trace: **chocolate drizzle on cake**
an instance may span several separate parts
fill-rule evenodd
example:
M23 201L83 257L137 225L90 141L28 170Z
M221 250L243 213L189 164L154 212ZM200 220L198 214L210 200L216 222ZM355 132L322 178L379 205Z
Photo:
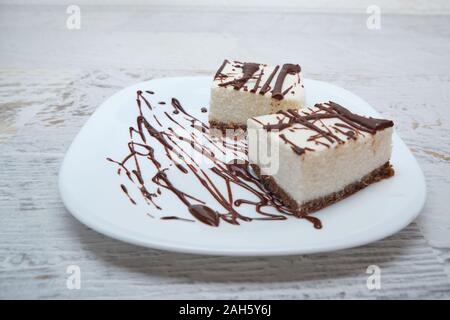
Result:
M229 61L225 59L222 64L217 71L214 77L214 79L216 79L220 78L224 76L226 77L226 76L222 74L222 72L225 67L228 62L229 64Z
M152 105L141 90L137 95L138 114L135 125L129 128L129 141L127 145L128 152L120 162L110 158L106 159L118 166L117 174L124 177L133 188L129 190L123 183L119 186L132 204L137 204L137 195L141 196L145 203L160 210L164 209L160 197L171 197L185 207L187 212L197 221L213 227L218 227L222 221L235 225L256 220L286 220L288 216L294 216L312 222L317 229L321 227L320 220L287 207L281 200L268 190L255 173L254 167L247 162L247 144L245 139L227 139L215 136L210 130L209 126L188 112L177 99L171 98L172 115L169 115L167 106ZM199 196L192 194L190 189L185 187L186 179L192 179L205 191ZM230 152L236 158L227 162L216 155ZM235 189L247 190L248 197L236 198ZM190 220L183 217L173 216L162 216L161 220ZM200 154L209 161L207 166L201 165L195 154ZM251 217L241 213L247 211L249 206L254 207L249 212L254 212ZM149 107L145 110L141 110L141 100ZM204 139L209 143L201 143ZM180 174L185 176L180 180Z
M273 90L272 93L272 98L279 100L283 99L285 94L291 89L291 87L285 91L282 92L283 83L284 83L287 74L296 75L294 74L299 74L301 70L300 66L297 63L296 65L292 64L284 64L279 73Z
M351 126L357 127L354 125L356 124L360 125L359 129L364 131L364 130L373 134L377 131L382 130L386 128L391 127L394 125L393 121L384 119L380 119L369 117L365 117L355 114L351 112L347 109L334 102L330 101L327 105L336 113L340 115L340 119L346 122ZM315 105L324 108L319 103Z
M270 89L270 84L272 81L272 80L277 72L279 68L279 66L277 65L272 72L262 87L259 93L259 94L263 95L269 91Z
M227 65L232 63L226 59L217 71L214 79L221 82L217 85L220 87L232 86L236 90L248 91L252 93L257 93L264 95L272 90L271 84L276 75L277 76L275 84L271 93L271 98L278 100L284 99L285 95L290 92L295 94L295 91L290 91L300 84L300 75L301 69L298 64L284 64L281 68L277 64L274 68L262 85L261 86L261 81L263 81L264 71L267 65L254 63L243 63L238 61L234 61L233 70L237 69L242 69L242 74L241 78L235 78L236 74L235 72L224 72ZM292 75L297 75L297 78L293 84L283 90L283 89L287 74ZM254 84L245 85L250 79L255 80ZM231 77L233 79L226 82L226 79ZM258 69L261 72L257 73Z
M244 63L242 67L243 71L243 74L241 78L235 79L224 83L220 83L219 86L224 87L229 86L227 85L232 85L235 90L240 90L245 84L254 74L255 72L259 70L259 64L255 63Z
M355 139L364 132L371 134L375 134L376 132L393 126L394 124L391 120L379 119L361 116L353 113L335 102L330 102L323 104L315 104L316 110L311 109L299 111L295 110L281 111L277 113L285 116L278 119L277 123L270 123L263 125L263 129L270 131L276 130L279 131L289 128L289 130L295 132L294 130L305 129L315 132L307 141L314 141L316 145L323 145L329 148L331 144L341 144L345 142L336 134L339 133L346 136L348 140ZM286 143L290 144L294 152L300 155L307 151L314 151L314 149L299 146L287 139L284 134L280 134L280 138ZM323 120L332 118L341 121L329 126L324 125ZM324 139L327 141L321 141L318 139Z
M285 142L291 145L292 150L297 154L300 155L304 153L305 151L306 150L313 151L312 149L308 148L302 148L298 146L289 140L288 140L284 134L280 134L280 138Z
M250 90L250 92L255 93L256 93L259 87L259 85L261 81L263 74L264 76L264 71L265 70L261 69L261 72L260 72L256 82L254 88Z

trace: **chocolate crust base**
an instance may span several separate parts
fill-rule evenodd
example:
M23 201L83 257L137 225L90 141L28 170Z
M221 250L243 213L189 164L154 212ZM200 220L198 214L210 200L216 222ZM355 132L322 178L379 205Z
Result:
M323 197L308 201L300 205L281 188L278 185L271 176L261 175L260 168L256 165L252 164L252 167L255 172L260 178L266 188L275 195L288 207L298 212L299 215L303 215L312 213L339 201L351 195L373 183L393 176L395 172L392 166L388 161L386 163L365 176L359 181L346 186L342 190Z
M245 124L227 123L210 120L209 122L210 128L215 128L220 130L223 132L227 130L225 129L232 129L237 130L242 129L240 130L245 130L247 129L247 125Z

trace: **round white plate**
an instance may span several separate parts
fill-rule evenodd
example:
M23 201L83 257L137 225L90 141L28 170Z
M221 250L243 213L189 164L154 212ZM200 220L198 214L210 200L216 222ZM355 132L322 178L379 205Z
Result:
M151 90L156 94L146 96L157 112L169 111L171 98L176 97L188 111L207 123L207 114L200 111L201 107L209 107L210 77L179 77L149 80L122 90L105 101L94 113L74 140L65 157L60 171L59 182L61 196L66 207L78 220L97 231L117 239L138 245L159 249L190 253L224 255L259 256L316 253L359 246L378 240L393 234L406 226L418 215L424 204L426 191L424 176L414 157L398 135L394 133L392 163L396 172L394 177L374 184L346 199L313 214L322 220L323 228L318 230L305 220L291 217L283 221L261 221L243 222L238 226L222 222L219 227L211 227L200 222L189 222L177 220L162 220L158 217L174 215L192 219L186 207L174 196L166 193L154 201L164 209L159 210L143 201L135 187L127 180L125 175L117 176L117 165L106 160L106 156L120 161L128 153L129 127L135 125L138 112L136 105L136 90ZM348 91L330 84L313 80L305 80L306 99L308 105L324 101L332 100L345 106L356 113L378 117L380 116L369 104ZM192 193L204 193L199 186L181 175L175 182ZM138 204L134 206L121 190L121 183L127 186L129 193ZM167 105L159 105L158 101L165 101ZM153 148L162 148L158 143ZM145 110L147 118L152 116ZM162 121L170 121L161 116Z

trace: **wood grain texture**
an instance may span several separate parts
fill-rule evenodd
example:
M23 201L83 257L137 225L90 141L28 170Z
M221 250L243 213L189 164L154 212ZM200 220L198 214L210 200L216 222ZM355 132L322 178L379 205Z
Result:
M0 298L210 298L215 299L269 298L450 298L450 217L448 213L450 184L450 114L450 66L448 59L450 48L450 21L446 16L383 16L381 31L369 31L365 25L366 15L289 14L193 10L185 14L181 11L99 7L83 7L82 30L69 32L65 28L65 8L53 6L47 8L2 6L0 10L1 31L0 54L0 263ZM395 120L398 132L415 154L426 176L428 188L426 205L420 217L410 226L392 237L365 247L325 254L271 258L236 258L199 256L170 253L136 247L107 238L78 223L62 205L57 188L57 175L64 153L83 124L99 104L119 89L139 81L168 76L212 74L223 57L238 57L258 61L277 62L282 56L285 61L300 61L307 77L331 82L349 89L365 99L384 115ZM372 264L380 265L382 273L382 290L372 292L366 288L366 267ZM71 264L80 265L82 274L82 290L67 290L65 269Z

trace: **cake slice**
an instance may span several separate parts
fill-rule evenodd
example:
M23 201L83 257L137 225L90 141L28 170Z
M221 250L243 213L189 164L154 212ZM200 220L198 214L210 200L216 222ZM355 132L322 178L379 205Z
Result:
M297 64L288 64L273 66L265 64L249 63L225 60L217 71L212 84L209 117L210 126L222 128L245 128L249 118L266 114L272 114L281 110L298 109L305 105L304 88L301 72L301 67Z
M353 113L335 102L330 102L315 105L314 107L297 110L282 111L277 114L255 117L248 120L249 161L268 189L279 197L286 206L296 210L300 215L311 213L336 202L375 182L392 176L394 171L390 163L393 122L388 120L365 117ZM267 156L268 146L278 146L278 151Z

